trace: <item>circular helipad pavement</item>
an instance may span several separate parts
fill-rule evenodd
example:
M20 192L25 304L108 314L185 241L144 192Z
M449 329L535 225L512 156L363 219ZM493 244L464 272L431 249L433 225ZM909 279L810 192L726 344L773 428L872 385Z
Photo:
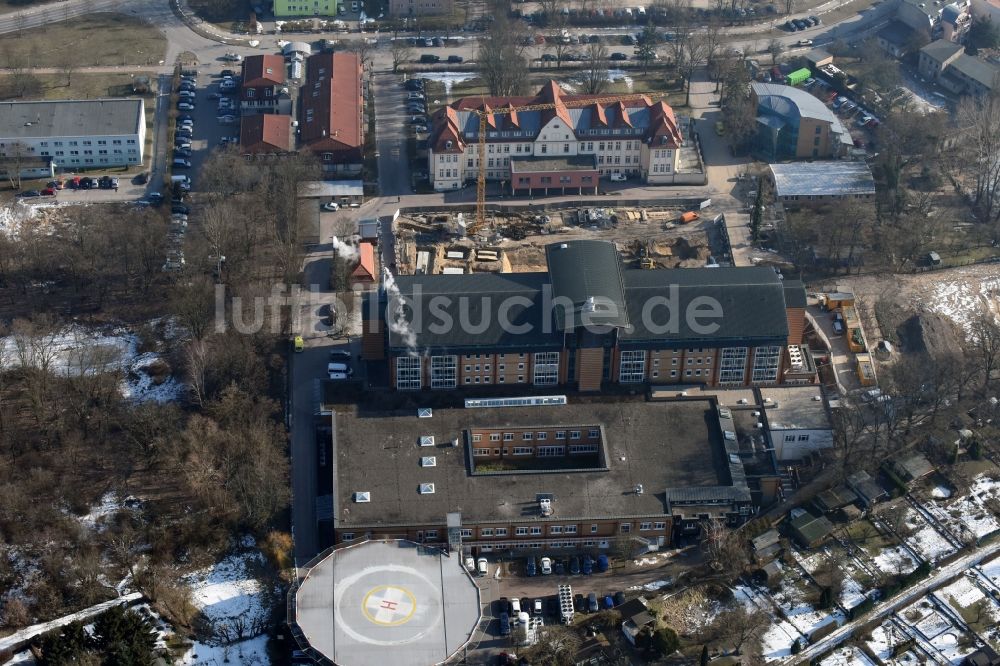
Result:
M332 662L346 666L383 662L402 665L423 665L441 663L467 642L480 617L478 588L461 565L458 557L447 557L435 549L429 549L404 541L364 543L335 551L311 569L296 594L296 623L308 640L311 648Z

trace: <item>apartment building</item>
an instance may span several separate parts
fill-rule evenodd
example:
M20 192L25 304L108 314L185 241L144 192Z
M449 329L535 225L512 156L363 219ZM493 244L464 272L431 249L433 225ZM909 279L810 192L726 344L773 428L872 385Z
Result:
M971 19L971 0L960 0L956 2L947 3L942 0L895 0L895 18L933 41L941 39L951 42L958 42L968 29Z
M451 14L454 9L454 5L453 0L389 0L389 15L395 18L399 18Z
M362 65L358 54L346 51L312 55L306 61L306 79L300 90L300 147L310 150L319 157L324 173L331 175L358 174L362 169L364 138L364 105Z
M928 44L919 51L918 70L924 78L934 81L955 94L986 95L1000 86L1000 66L965 53L964 48L960 45L941 39Z
M293 134L290 116L277 114L256 114L241 116L240 143L240 149L244 155L259 157L287 155L294 152Z
M0 102L0 163L8 164L15 159L21 162L29 160L47 174L59 169L98 168L135 165L143 163L146 126L144 103L142 99L96 99L82 100Z
M794 369L796 382L815 381L814 365L810 377L803 377L803 362L793 364L788 349L801 344L804 325L805 293L801 281L783 280L770 268L758 267L650 270L624 268L612 242L583 240L547 245L547 272L529 273L397 276L395 283L398 293L368 299L362 349L368 361L388 360L390 386L398 391L439 390L486 386L569 387L582 391L599 391L605 384L741 386L782 384Z
M527 194L530 189L580 192L596 187L596 179L616 174L638 178L650 184L670 182L678 166L683 139L672 108L665 103L647 98L615 103L587 103L602 97L595 95L568 95L556 83L550 80L535 97L516 97L462 98L434 113L428 145L428 164L430 179L436 190L457 189L477 179L479 166L478 146L480 123L478 112L550 104L554 108L531 111L512 111L489 115L486 127L487 180L501 182L514 192Z
M336 416L333 457L337 462L332 518L336 543L361 539L405 538L419 542L447 541L446 515L461 511L461 542L478 553L546 549L608 549L625 540L656 548L672 544L676 535L696 529L704 521L715 517L736 526L750 517L761 502L757 477L777 481L773 468L748 482L730 412L709 398L673 401L570 402L563 395L525 399L470 400L451 408L418 409L408 413L361 410Z
M273 0L274 15L278 18L324 16L332 17L337 15L338 5L338 0Z
M276 55L254 55L244 58L242 69L243 75L240 94L240 104L243 115L258 113L277 113L290 116L291 110L291 99L286 83L286 65L283 57Z

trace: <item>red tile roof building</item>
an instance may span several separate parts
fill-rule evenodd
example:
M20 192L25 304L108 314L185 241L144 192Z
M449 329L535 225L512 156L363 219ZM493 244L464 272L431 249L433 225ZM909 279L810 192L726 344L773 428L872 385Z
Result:
M286 66L283 57L278 55L255 55L246 57L243 63L243 78L240 94L240 103L244 113L290 113L290 97L283 91L286 85Z
M351 274L351 280L358 282L372 283L375 282L376 269L375 264L374 245L369 242L361 242L358 246L359 261L358 265L354 268Z
M293 152L293 146L291 138L291 117L287 115L269 114L255 114L242 116L240 132L240 147L243 154L252 155L275 155Z
M436 190L458 189L465 183L474 182L478 174L478 150L479 110L498 110L537 104L555 104L554 109L490 114L487 124L487 180L505 182L517 190L519 184L511 182L512 163L519 159L580 157L592 161L592 166L602 178L615 174L638 177L650 184L670 182L679 162L679 152L683 139L671 106L645 97L624 102L586 104L600 95L566 95L554 81L550 81L533 97L476 97L462 98L434 113L428 147L428 162L430 178ZM559 171L552 171L553 184L559 182Z
M350 173L360 171L362 164L362 150L364 143L363 67L357 54L346 52L316 54L308 58L306 80L300 91L301 104L300 133L301 146L313 151L321 160L325 171L329 173Z

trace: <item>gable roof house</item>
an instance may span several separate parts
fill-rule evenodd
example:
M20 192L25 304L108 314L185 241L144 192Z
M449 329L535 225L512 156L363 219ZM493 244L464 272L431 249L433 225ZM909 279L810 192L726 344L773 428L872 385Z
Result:
M358 173L362 170L364 137L364 111L361 62L357 54L344 51L312 55L308 58L306 79L301 89L300 145L316 154L320 158L324 172L339 175Z
M269 114L261 114L244 115L241 119L240 136L240 149L243 154L259 156L269 155L273 156L293 153L291 126L291 117L287 115Z
M291 113L291 101L286 84L286 68L284 59L277 55L252 55L243 60L243 77L240 92L240 106L243 114L262 113L278 113L287 115Z

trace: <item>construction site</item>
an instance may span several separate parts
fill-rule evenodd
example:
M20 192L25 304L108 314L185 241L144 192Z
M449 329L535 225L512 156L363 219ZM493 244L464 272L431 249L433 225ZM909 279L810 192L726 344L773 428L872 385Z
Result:
M672 207L588 207L538 213L531 211L488 214L481 225L474 224L474 215L454 212L400 214L394 225L397 270L399 274L456 274L486 272L506 273L544 271L546 266L544 246L558 240L598 239L614 241L626 265L643 268L701 267L728 263L728 249L714 232L714 216L697 210Z

